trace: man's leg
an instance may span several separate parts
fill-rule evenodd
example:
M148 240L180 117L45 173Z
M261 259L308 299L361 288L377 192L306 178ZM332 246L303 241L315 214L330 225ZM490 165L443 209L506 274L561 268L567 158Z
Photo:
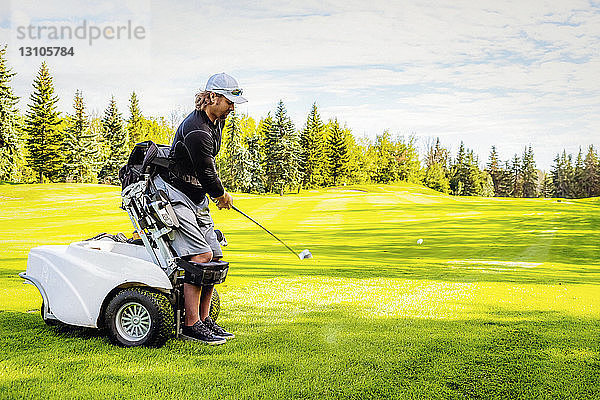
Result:
M202 289L200 299L200 313L199 317L203 322L209 314L210 310L212 296L214 288L214 284L209 286L203 286Z
M214 285L209 285L205 286L202 286L200 298L200 321L204 321L209 314L210 310L212 295L213 295ZM211 261L217 261L221 259L221 256L214 256Z
M186 329L200 321L216 338L223 339L231 339L236 338L234 334L226 331L224 328L218 325L209 317L212 297L214 289L214 285L198 286L191 284L184 284L185 320ZM191 257L191 261L200 263L203 262L209 262L211 259L215 261L222 259L222 255L220 254L220 249L214 251L219 254L213 257L213 252L204 253Z
M187 283L184 283L184 289L185 323L186 326L191 326L200 320L199 310L201 306L203 310L206 307L206 315L203 316L202 321L208 315L208 311L210 308L210 301L212 294L213 286L210 286L210 296L206 299L205 290L200 286ZM197 263L204 263L212 261L212 252L206 252L191 257L190 260Z

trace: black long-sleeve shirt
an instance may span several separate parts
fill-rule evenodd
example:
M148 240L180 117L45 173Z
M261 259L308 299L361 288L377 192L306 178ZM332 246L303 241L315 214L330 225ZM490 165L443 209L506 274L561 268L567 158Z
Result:
M224 189L216 170L215 158L220 149L224 121L218 119L214 125L204 111L195 110L187 116L177 129L170 151L170 158L174 161L171 171L166 178L168 182L188 196L194 202L199 202L208 194L214 198L224 195Z

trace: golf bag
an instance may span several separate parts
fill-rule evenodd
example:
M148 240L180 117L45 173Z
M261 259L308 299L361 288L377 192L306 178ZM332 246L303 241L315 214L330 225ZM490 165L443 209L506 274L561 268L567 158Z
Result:
M153 178L160 172L169 169L171 162L168 156L169 147L148 141L137 144L130 155L128 163L118 172L122 185L122 207L128 214L135 229L147 251L155 263L160 266L172 282L174 289L174 304L179 316L176 320L180 323L184 309L183 304L183 283L191 283L198 286L203 286L219 284L225 280L229 267L229 263L225 261L213 261L206 263L197 263L183 259L176 254L170 244L173 239L174 231L179 228L179 222L166 193L154 186Z
M151 141L144 141L146 142L137 143L129 156L127 164L119 170L119 178L121 182L123 191L128 186L143 179L146 174L151 178L157 174L160 168L169 169L171 162L169 155L169 146L163 145L158 145Z

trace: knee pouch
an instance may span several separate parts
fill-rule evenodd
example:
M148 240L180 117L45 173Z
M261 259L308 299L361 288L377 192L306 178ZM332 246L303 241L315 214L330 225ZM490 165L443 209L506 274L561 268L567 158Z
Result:
M197 263L181 259L177 259L177 265L185 270L184 282L196 285L197 286L208 286L222 283L225 279L229 268L229 263L225 261L213 261L206 263Z

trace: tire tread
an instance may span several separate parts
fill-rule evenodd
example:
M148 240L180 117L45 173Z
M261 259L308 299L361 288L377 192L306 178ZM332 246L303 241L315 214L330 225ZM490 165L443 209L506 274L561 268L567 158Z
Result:
M163 345L173 334L174 330L174 316L173 309L170 302L163 294L141 287L133 287L121 290L111 299L106 310L106 315L105 320L107 323L109 337L114 344L126 347L138 346L159 347ZM112 326L112 319L114 318L119 305L132 297L139 300L140 296L152 303L156 310L156 320L152 320L153 327L148 337L139 343L133 344L119 340L118 334ZM155 312L149 310L152 316Z

